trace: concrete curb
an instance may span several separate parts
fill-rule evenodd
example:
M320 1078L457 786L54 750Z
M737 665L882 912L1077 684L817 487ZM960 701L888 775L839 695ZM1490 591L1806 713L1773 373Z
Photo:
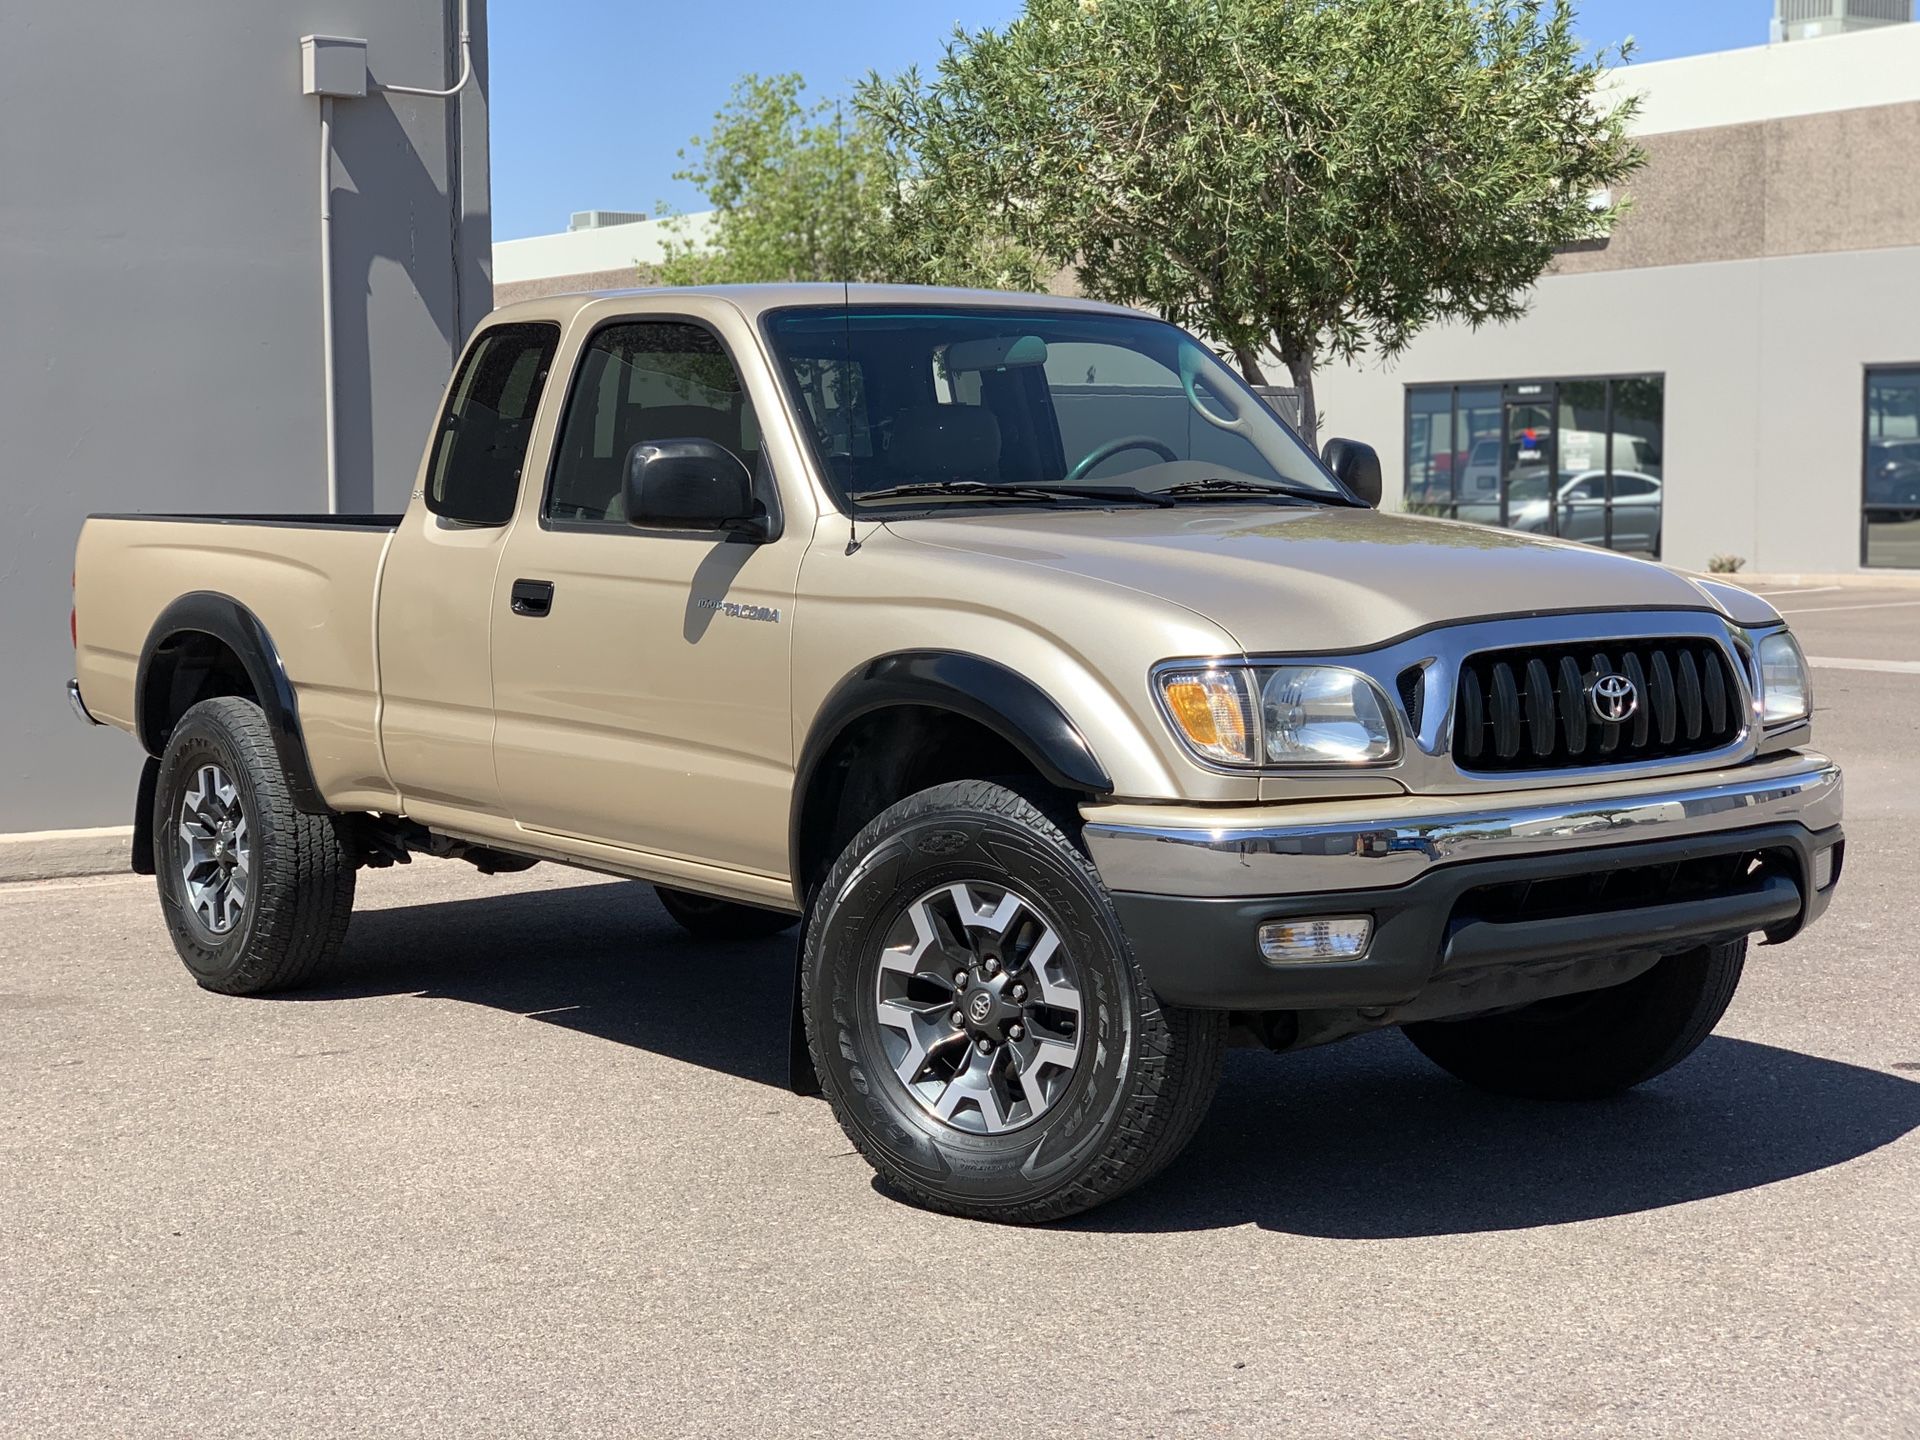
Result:
M0 882L28 881L127 872L130 863L132 826L122 826L0 834Z

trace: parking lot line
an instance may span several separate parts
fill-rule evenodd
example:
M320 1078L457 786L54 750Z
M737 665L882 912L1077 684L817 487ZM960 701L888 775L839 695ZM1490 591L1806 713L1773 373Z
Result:
M1920 661L1889 660L1808 656L1808 664L1822 668L1846 669L1887 673L1920 675Z
M1779 613L1783 615L1831 613L1843 611L1896 608L1920 607L1920 599L1907 601L1878 602L1793 609L1782 609Z

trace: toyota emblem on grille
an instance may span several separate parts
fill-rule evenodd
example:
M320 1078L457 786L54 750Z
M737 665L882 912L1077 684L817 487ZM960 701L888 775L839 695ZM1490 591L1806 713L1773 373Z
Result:
M1597 677L1588 688L1587 693L1591 708L1595 716L1604 723L1617 724L1629 719L1636 712L1639 702L1638 688L1626 675L1614 673Z

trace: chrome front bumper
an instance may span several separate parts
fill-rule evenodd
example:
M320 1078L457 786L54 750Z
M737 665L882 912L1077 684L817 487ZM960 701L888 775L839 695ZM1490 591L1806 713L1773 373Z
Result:
M1826 757L1803 752L1688 776L1479 796L1402 796L1229 810L1114 805L1086 807L1085 836L1149 985L1168 1003L1211 1009L1335 1016L1327 1033L1350 1033L1356 1013L1368 1025L1480 1012L1624 982L1667 956L1764 932L1771 941L1789 938L1824 912L1837 886L1844 858L1841 773ZM1331 917L1369 919L1372 938L1358 957L1269 961L1257 942L1264 925Z
M1083 835L1109 890L1198 897L1276 897L1401 886L1444 864L1560 854L1596 847L1672 839L1789 822L1818 833L1842 821L1842 775L1830 758L1811 752L1796 753L1687 777L1512 793L1497 804L1482 796L1398 797L1211 811L1187 808L1158 821L1149 806L1088 806Z

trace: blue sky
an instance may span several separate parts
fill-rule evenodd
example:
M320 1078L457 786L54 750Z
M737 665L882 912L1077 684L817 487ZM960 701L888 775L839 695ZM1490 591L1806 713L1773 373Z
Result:
M492 173L495 239L508 239L562 230L572 210L590 208L655 210L663 199L682 209L700 208L698 193L670 179L689 136L704 132L739 73L799 70L816 93L837 93L871 69L889 73L915 63L930 69L956 23L972 28L1001 24L1019 11L1019 0L729 0L672 5L631 0L490 0ZM1767 0L1588 0L1580 9L1583 38L1609 46L1630 35L1638 41L1636 60L1654 60L1766 42L1771 6Z

